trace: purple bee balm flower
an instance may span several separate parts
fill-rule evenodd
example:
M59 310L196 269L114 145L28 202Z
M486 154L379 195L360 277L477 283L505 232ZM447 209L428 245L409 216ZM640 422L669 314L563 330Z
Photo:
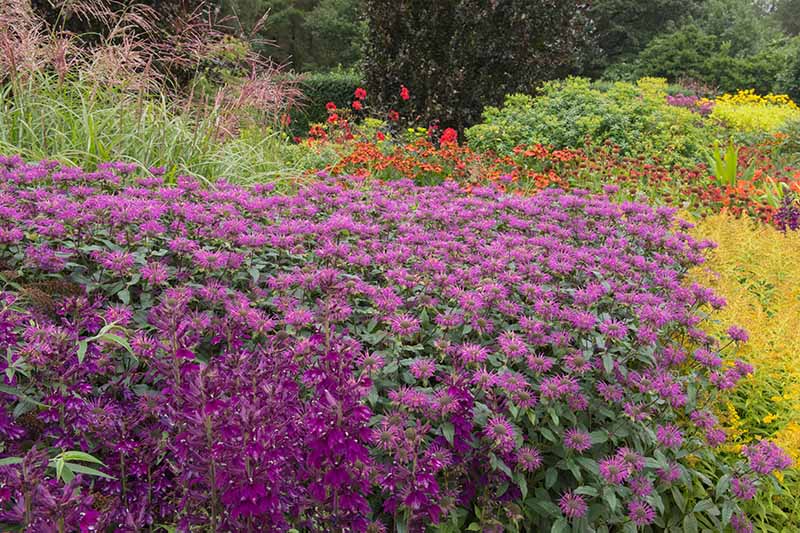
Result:
M675 426L671 424L660 426L658 426L656 433L659 443L668 448L673 449L679 448L683 442L683 437L679 429Z
M581 495L574 494L571 490L563 494L559 500L559 507L564 515L569 519L572 520L584 517L588 510L588 506L585 500Z
M581 453L591 448L592 444L592 440L590 434L587 432L577 428L570 428L565 431L564 438L564 445L565 447Z
M639 500L632 500L628 505L628 516L631 521L638 526L643 526L651 524L655 519L655 510L648 504Z
M625 338L628 330L624 323L614 320L605 320L599 325L598 329L607 336L613 339L620 340Z
M744 477L734 477L731 481L731 492L738 498L742 500L751 500L755 495L757 491L756 486L750 478Z
M782 449L774 443L766 440L762 440L757 445L744 446L741 453L748 458L750 468L755 472L764 475L770 474L777 470L783 470L789 468L792 463L791 457Z
M463 344L458 349L458 354L460 359L466 364L475 364L484 362L489 356L489 351L485 347L474 344Z
M727 436L725 430L720 428L717 428L706 431L705 435L706 441L710 447L718 447L725 443Z
M754 533L754 528L750 520L742 513L735 513L731 518L731 525L735 533Z
M417 359L412 362L409 368L410 373L418 380L423 380L430 379L435 374L436 368L435 361L428 359Z
M665 468L659 468L655 470L660 480L666 483L671 483L680 479L682 473L681 469L679 465L675 463L672 463Z
M731 326L727 331L727 333L732 340L738 342L744 343L750 338L746 330L736 326Z
M517 452L517 463L520 469L525 472L532 472L540 468L543 463L541 453L537 448L530 446L522 446Z
M389 324L392 332L400 336L410 336L420 331L420 321L414 317L407 314L402 314L400 315L395 315L389 319Z
M629 466L632 472L638 472L644 469L646 462L645 458L643 456L627 447L624 447L617 450L616 456L621 459Z
M650 495L654 488L651 480L642 476L633 478L629 481L628 485L633 495L639 498L644 498Z
M613 457L599 461L599 468L601 476L610 484L619 485L629 478L631 473L631 469L629 465L619 457Z
M486 438L492 442L493 446L504 452L510 452L514 447L515 431L512 425L506 419L501 416L494 416L488 421L483 433Z

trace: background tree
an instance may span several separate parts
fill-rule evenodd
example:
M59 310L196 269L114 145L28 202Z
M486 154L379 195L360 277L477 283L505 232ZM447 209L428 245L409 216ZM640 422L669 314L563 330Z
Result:
M800 35L800 0L777 0L774 10L775 17L779 22L785 32L792 36Z
M656 36L672 24L678 24L699 13L706 0L594 0L589 10L589 15L595 27L595 38L599 49L587 66L587 74L598 75L611 63L632 58L639 52Z
M485 105L499 104L507 93L532 91L539 82L572 73L586 45L588 23L583 2L555 0L498 0L491 2L475 0L370 0L364 4L368 21L368 44L364 60L366 77L371 94L387 105L397 104L401 85L407 86L413 95L405 114L426 121L440 118L443 125L462 129L476 121Z
M340 65L351 66L357 63L361 52L364 30L359 14L358 3L354 0L217 0L221 13L236 19L245 31L255 26L267 12L263 27L259 28L258 36L271 43L261 48L261 53L282 64L288 64L296 71L319 70L328 70Z

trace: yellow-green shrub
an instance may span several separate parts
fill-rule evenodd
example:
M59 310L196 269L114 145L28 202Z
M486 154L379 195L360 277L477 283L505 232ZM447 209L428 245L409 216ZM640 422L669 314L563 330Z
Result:
M709 333L720 334L731 324L744 324L750 332L750 340L739 348L739 356L753 364L757 370L731 395L727 412L720 413L729 425L729 447L734 449L760 438L769 438L787 450L795 460L796 468L783 479L784 489L781 494L767 492L767 498L754 502L767 531L797 531L780 524L800 524L800 397L800 232L783 233L772 227L722 213L704 220L693 230L696 237L711 239L719 244L707 263L691 272L693 280L713 288L728 301L726 307L715 314L715 320L704 325Z
M758 95L751 89L740 91L736 94L725 94L715 99L711 117L720 120L729 127L735 130L747 133L754 133L763 132L768 133L777 131L787 123L791 121L800 119L800 108L786 95L769 94L765 96Z

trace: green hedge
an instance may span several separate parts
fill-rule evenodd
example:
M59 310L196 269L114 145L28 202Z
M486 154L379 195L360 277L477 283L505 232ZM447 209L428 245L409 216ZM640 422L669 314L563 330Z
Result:
M307 133L310 124L324 122L327 118L326 104L332 101L339 107L349 107L354 98L354 93L356 88L363 85L361 75L355 71L339 70L339 71L311 73L296 76L299 80L299 86L304 96L302 105L292 110L290 130L295 135L301 135Z
M668 163L695 161L708 141L708 133L697 125L698 116L686 109L669 106L666 102L667 84L659 80L642 80L636 84L619 82L599 89L586 78L570 78L566 80L547 82L539 89L536 96L521 94L508 95L502 107L487 107L483 114L483 122L468 129L465 136L473 149L481 151L491 150L503 154L511 153L515 146L539 143L560 148L575 148L583 146L587 137L598 143L608 140L620 147L623 154L651 158L657 157Z

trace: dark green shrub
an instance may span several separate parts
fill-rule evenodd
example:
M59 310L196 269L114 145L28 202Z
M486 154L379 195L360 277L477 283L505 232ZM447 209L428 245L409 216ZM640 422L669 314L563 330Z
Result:
M598 53L592 56L584 71L588 75L594 76L602 73L605 67L622 63L627 59L633 58L656 36L665 31L665 26L682 23L686 18L700 13L705 0L593 0L589 12L593 21L596 40L599 47ZM636 76L615 79L622 81L634 81Z
M743 88L751 88L760 93L783 93L790 90L792 82L797 83L795 77L787 71L792 66L799 49L797 40L784 39L772 43L752 54L738 55L730 42L705 31L694 23L672 32L655 38L637 58L638 76L659 76L674 80L687 77L713 85L725 92L733 92Z
M565 76L578 63L587 38L584 2L545 0L510 0L491 2L475 0L373 0L364 4L369 25L365 70L369 90L378 102L388 106L397 102L401 84L406 86L412 93L410 115L425 120L441 119L442 125L461 129L479 120L483 106L501 103L505 94L523 91L528 92L542 81Z
M646 79L634 84L619 82L607 87L596 87L586 78L571 78L564 81L547 82L536 97L519 94L508 96L502 108L488 107L483 114L483 122L468 129L466 135L472 149L509 153L515 146L539 143L562 148L583 146L587 137L598 143L608 140L619 147L623 154L657 157L670 163L693 160L708 140L708 135L697 123L697 115L688 110L669 106L666 101L667 85L663 80Z
M362 76L353 70L336 70L336 71L305 74L299 77L299 87L304 96L302 105L293 109L290 114L291 118L290 130L297 135L307 133L310 124L325 122L327 118L326 103L333 102L339 107L349 107L354 98L355 89L363 85Z

